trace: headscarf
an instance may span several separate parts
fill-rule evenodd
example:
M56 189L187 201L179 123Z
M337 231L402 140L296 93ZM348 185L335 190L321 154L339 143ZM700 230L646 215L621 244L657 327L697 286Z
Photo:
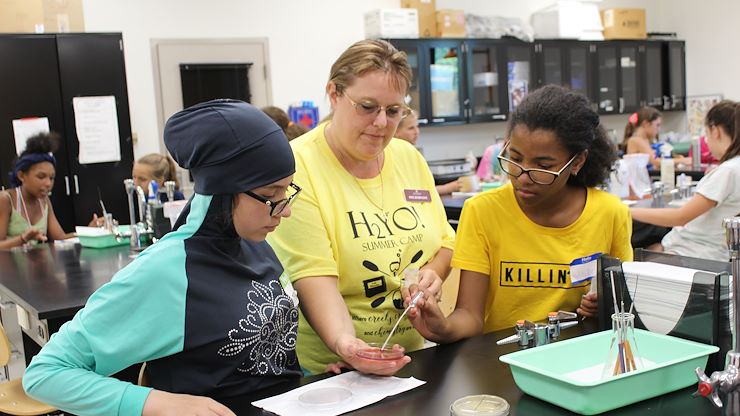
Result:
M17 187L21 185L18 175L18 171L27 171L32 166L38 163L45 162L49 162L56 167L56 160L52 153L27 153L20 157L16 163L14 169L9 173L10 187Z

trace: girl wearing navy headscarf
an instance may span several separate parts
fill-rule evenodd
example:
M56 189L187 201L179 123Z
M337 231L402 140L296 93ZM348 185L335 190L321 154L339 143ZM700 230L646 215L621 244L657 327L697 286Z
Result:
M148 248L91 296L84 308L58 331L33 359L22 380L27 393L38 400L75 415L234 415L218 401L244 395L302 375L295 351L298 321L297 300L287 279L280 279L283 269L265 238L291 211L290 206L301 189L292 182L296 162L283 131L265 114L247 103L230 100L217 100L196 105L171 116L164 129L164 142L178 164L193 173L195 194L178 218L173 231ZM137 386L109 377L125 368L146 361L147 386Z
M53 155L59 136L55 133L40 133L29 138L23 151L10 174L10 184L12 188L0 193L0 250L50 240L60 240L74 236L74 234L66 234L60 225L54 213L49 196L54 184L56 160Z

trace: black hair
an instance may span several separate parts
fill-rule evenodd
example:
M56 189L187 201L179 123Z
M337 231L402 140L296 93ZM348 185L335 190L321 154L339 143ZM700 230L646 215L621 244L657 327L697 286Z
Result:
M21 157L27 154L36 153L54 153L58 148L60 136L57 132L49 132L47 133L38 133L28 138L26 142L26 146L24 150L20 155Z
M600 123L599 116L591 107L589 100L584 96L561 86L547 85L528 94L511 115L508 131L508 137L517 125L525 125L530 131L539 129L552 131L560 142L567 148L572 156L587 149L587 159L578 174L569 176L568 184L577 186L592 187L605 183L617 158L615 149L608 137L606 131Z

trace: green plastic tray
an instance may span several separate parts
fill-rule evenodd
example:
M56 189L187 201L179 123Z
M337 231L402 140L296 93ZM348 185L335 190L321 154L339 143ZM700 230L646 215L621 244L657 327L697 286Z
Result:
M698 382L693 369L699 367L704 369L709 355L718 351L718 347L636 329L635 340L641 357L655 364L651 367L592 382L581 382L565 377L565 374L603 364L608 357L611 340L611 330L601 332L512 353L500 357L501 361L510 365L513 377L518 387L525 393L577 413L587 415L601 413L689 386Z
M90 236L78 235L81 247L96 248L105 248L126 245L128 245L130 240L129 236L122 237L119 241L113 234L104 234L106 235L94 236ZM119 233L128 232L129 230L129 226L118 226Z

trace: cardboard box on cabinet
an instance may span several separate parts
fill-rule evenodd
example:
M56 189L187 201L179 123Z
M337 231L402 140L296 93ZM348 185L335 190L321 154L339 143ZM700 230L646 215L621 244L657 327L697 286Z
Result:
M601 10L602 24L604 28L603 34L605 39L647 39L646 28L645 9L635 9L613 8Z

